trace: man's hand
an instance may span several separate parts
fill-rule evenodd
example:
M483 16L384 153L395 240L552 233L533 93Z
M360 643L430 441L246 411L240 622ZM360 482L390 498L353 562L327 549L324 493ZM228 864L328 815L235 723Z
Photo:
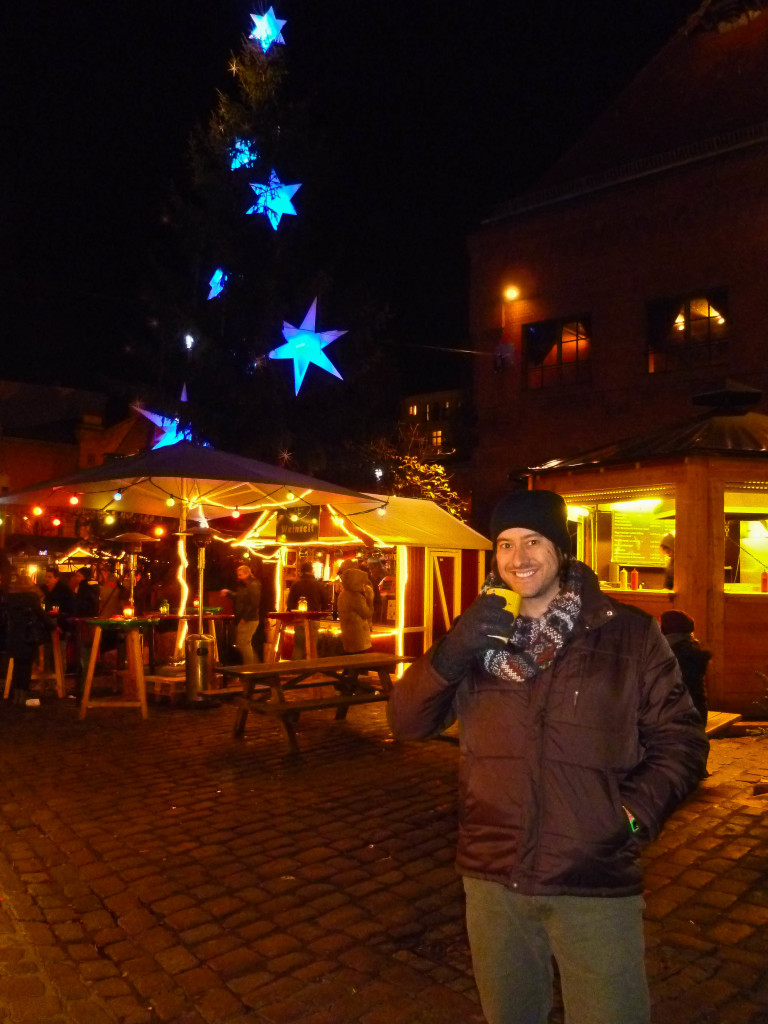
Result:
M476 656L481 652L490 648L504 648L504 641L498 637L509 636L515 617L505 610L502 596L481 594L457 620L452 628L438 643L432 657L432 667L448 681L456 682L468 672Z

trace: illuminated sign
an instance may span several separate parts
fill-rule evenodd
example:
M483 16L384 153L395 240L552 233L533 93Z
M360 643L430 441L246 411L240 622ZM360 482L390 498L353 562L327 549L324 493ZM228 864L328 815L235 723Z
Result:
M276 530L277 538L282 542L286 543L309 542L319 540L319 528L320 506L300 506L278 512L277 517Z

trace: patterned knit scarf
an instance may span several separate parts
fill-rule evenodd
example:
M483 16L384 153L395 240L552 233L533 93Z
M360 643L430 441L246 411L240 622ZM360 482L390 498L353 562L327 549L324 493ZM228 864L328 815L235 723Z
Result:
M576 560L571 560L563 586L542 617L537 619L520 615L516 618L507 646L504 650L490 649L483 654L483 663L486 671L504 681L518 683L532 678L549 667L573 630L581 610L582 596L585 580L584 564ZM483 592L490 588L505 585L491 572L483 586Z

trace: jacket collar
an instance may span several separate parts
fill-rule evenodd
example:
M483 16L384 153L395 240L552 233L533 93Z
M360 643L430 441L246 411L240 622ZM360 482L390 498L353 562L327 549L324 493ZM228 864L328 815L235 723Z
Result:
M582 563L584 584L582 595L581 621L587 628L596 628L614 616L614 605L611 599L600 588L598 577L586 564Z

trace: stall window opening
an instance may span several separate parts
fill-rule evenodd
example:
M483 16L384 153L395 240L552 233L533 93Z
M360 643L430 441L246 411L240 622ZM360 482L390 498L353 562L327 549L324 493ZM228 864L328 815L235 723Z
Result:
M736 489L724 491L724 583L726 592L739 593L763 592L763 574L768 568L768 491L761 488L751 488L747 490Z
M591 379L591 324L587 314L576 317L562 318L526 324L522 327L524 360L524 378L527 389L534 390L566 383L584 382Z
M579 556L594 569L603 587L622 588L623 571L628 579L635 570L638 588L654 591L673 589L673 564L662 546L675 532L675 498L670 492L653 494L630 494L614 497L606 494L589 500L582 496L569 500L569 517L577 528L577 548Z
M725 289L717 289L710 292L652 302L648 307L649 344L648 353L648 373L654 373L685 369L716 363L727 356L729 325L727 293Z

